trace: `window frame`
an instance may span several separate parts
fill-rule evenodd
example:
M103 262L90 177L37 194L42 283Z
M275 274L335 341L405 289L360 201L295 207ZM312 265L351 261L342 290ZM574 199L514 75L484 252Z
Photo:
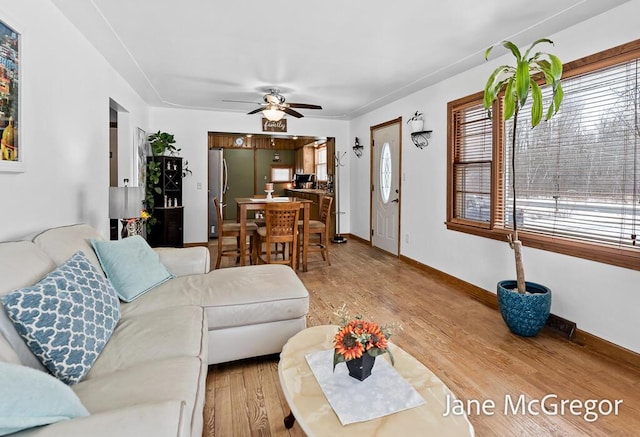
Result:
M272 164L270 167L270 183L289 183L293 181L294 168L292 165L282 164ZM288 170L288 179L284 180L276 179L274 177L274 171L283 170Z
M315 151L315 162L314 164L317 181L326 182L328 181L328 150L326 144L318 147ZM324 167L323 174L324 172L325 177L326 178L322 179L318 176L320 175L319 167ZM322 150L324 150L325 157L324 161L320 161L319 157Z
M447 208L446 225L447 229L502 241L506 241L507 235L512 234L509 228L502 228L502 222L497 215L502 209L504 187L502 186L504 163L504 123L502 114L501 99L497 99L492 110L493 116L493 155L491 171L492 178L490 199L491 215L489 223L464 219L455 218L455 181L454 177L455 127L455 113L478 103L482 104L483 92L479 92L448 103L447 111ZM640 248L619 248L597 243L580 241L565 237L536 234L518 229L519 238L525 246L636 270L640 270ZM591 72L617 64L640 58L640 39L564 64L563 80L569 78Z

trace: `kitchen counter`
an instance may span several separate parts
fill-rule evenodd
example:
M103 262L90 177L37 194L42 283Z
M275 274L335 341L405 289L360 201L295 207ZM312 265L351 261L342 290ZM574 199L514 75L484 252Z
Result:
M333 196L333 192L329 192L328 190L324 189L289 189L287 190L293 193L303 193L320 195L325 196Z
M295 189L289 188L285 190L286 195L292 197L298 197L304 199L311 200L312 204L310 210L310 216L312 220L319 220L319 206L323 197L327 196L334 197L334 193L324 189ZM336 228L335 223L335 201L334 201L331 208L330 227L329 234L331 240L334 237Z

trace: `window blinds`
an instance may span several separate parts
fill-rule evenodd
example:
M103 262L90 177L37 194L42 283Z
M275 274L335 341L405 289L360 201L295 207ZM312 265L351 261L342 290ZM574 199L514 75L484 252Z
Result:
M531 130L530 109L528 105L519 112L516 149L517 218L519 229L544 234L621 247L640 247L640 241L635 242L639 224L640 199L639 116L639 62L635 60L562 81L565 95L561 109L552 119ZM503 215L507 221L505 227L511 227L512 194L506 191ZM505 141L505 160L510 156L511 140L513 125L512 120L506 124ZM512 176L510 166L504 165L505 187L510 187ZM551 90L543 89L546 103L550 97Z
M454 181L454 208L453 217L463 219L485 222L490 222L492 149L492 122L482 104L460 109L454 113L454 157L453 161Z

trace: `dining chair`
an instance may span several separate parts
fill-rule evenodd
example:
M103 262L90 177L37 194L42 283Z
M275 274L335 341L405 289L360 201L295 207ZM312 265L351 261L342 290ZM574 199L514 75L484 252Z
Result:
M270 264L289 264L295 271L297 264L298 222L301 204L300 202L272 202L265 205L265 226L258 228L257 233L258 237L257 256L257 263ZM283 251L283 260L277 260L276 251L271 247L276 247L279 242L288 246L288 254Z
M307 247L308 253L317 252L321 253L323 259L329 267L331 265L328 248L329 246L329 234L331 219L331 209L333 198L332 196L325 196L321 199L319 214L319 220L309 220L309 243ZM299 233L302 241L304 224L302 220L299 220L298 225ZM298 258L302 249L302 243L299 243Z
M224 223L223 221L221 205L219 199L215 196L214 201L218 219L218 247L216 264L215 269L219 269L220 267L222 256L235 257L237 263L239 262L240 250L245 250L249 249L249 259L253 262L253 249L256 242L256 233L258 228L256 224L248 222L246 224L246 234L251 238L248 249L246 243L240 241L240 223ZM233 248L225 247L225 237L228 241L228 237L235 237L235 244Z

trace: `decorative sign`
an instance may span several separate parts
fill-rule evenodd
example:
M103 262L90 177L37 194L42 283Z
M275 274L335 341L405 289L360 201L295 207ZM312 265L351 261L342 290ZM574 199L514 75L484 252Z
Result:
M262 132L287 132L287 119L282 119L278 121L270 121L266 118L262 118Z

